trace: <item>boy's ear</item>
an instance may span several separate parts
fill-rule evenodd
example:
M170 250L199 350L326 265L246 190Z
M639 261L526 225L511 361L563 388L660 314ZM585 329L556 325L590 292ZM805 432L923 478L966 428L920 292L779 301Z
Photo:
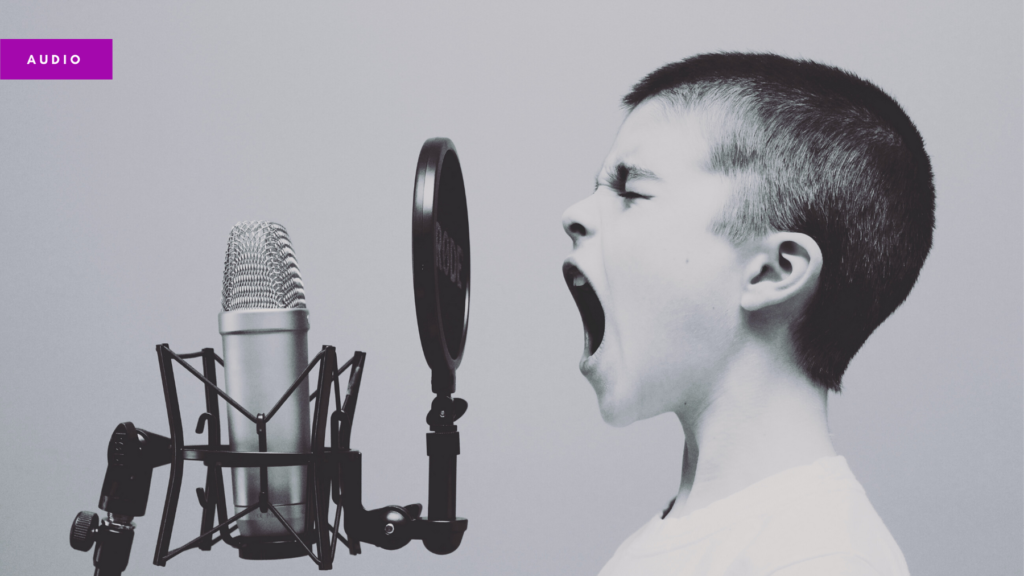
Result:
M744 287L741 298L741 307L748 312L754 312L788 302L801 302L812 294L817 286L822 266L822 256L820 248L814 240L805 234L789 232L777 232L764 237L756 246L744 272Z

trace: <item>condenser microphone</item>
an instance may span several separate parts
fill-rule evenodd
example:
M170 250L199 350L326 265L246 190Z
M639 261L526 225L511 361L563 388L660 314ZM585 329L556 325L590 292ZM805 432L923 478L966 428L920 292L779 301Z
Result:
M224 266L222 311L219 315L219 328L223 341L224 369L227 393L252 414L272 416L266 423L264 452L308 452L310 448L310 429L308 380L304 379L277 412L270 412L308 365L307 335L309 324L303 285L287 230L279 224L262 221L236 223L230 234ZM307 477L305 465L267 467L268 500L298 534L305 530ZM257 467L234 467L232 473L235 513L241 512L259 501L261 469ZM228 408L229 449L241 452L258 452L261 448L256 424L237 410ZM267 538L288 537L289 533L271 511L262 512L258 508L237 521L241 536Z

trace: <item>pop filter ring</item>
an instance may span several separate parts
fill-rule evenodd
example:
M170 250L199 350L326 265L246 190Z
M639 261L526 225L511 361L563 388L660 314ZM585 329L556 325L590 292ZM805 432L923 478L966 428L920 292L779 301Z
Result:
M416 310L421 343L426 361L432 370L432 389L435 394L452 394L455 390L455 372L462 359L468 324L470 296L470 245L464 181L458 156L452 141L446 138L433 138L424 143L419 157L415 181L412 226L413 270Z

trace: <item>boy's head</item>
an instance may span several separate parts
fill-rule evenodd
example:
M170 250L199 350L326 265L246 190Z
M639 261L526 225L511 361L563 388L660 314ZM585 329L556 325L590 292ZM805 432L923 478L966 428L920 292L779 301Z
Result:
M802 271L806 277L787 305L770 307L784 313L794 361L819 386L838 391L843 371L870 333L906 299L930 248L935 215L931 167L919 134L899 105L874 85L836 68L764 54L706 54L662 67L639 82L623 100L630 112L599 175L595 194L566 211L565 226L576 247L566 273L584 318L589 343L581 367L598 390L606 418L630 395L636 396L630 420L666 410L660 399L682 379L699 384L726 369L730 353L740 345L753 316L739 304L745 289L763 277L748 274L750 248L770 237L781 255L774 264L776 276Z

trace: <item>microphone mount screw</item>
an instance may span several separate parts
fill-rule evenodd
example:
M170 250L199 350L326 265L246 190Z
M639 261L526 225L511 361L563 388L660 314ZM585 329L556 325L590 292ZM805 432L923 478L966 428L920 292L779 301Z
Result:
M384 532L386 535L390 535L394 533L395 529L395 526L391 523L389 523L384 526Z
M84 552L90 550L96 538L99 524L99 520L98 515L92 512L82 511L76 517L72 526L70 534L70 541L72 548Z

